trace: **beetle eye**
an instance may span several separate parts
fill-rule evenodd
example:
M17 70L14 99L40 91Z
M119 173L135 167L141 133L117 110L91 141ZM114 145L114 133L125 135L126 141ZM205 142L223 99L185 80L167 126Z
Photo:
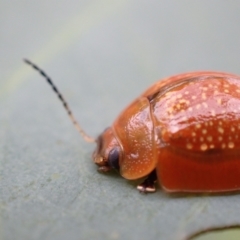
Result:
M114 169L119 170L119 150L118 148L114 148L109 152L108 161L109 166L113 168Z

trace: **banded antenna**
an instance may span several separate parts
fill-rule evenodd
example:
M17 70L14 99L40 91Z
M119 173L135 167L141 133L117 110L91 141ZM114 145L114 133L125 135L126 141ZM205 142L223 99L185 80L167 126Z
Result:
M62 103L68 114L71 120L76 128L80 134L84 139L87 142L96 142L96 139L93 138L86 134L84 130L81 127L77 121L64 98L48 75L41 69L36 65L30 61L26 59L24 59L24 62L28 64L34 68L34 69L40 73L40 75L44 77L45 79L51 86L54 92L55 92Z

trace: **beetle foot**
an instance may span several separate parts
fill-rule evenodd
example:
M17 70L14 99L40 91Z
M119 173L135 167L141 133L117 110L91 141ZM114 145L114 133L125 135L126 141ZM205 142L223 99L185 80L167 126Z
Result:
M154 171L150 173L146 179L140 184L137 187L138 190L142 193L152 193L156 191L155 183L157 179L156 173L155 169Z
M140 193L152 193L156 191L156 189L153 183L152 185L149 184L145 184L143 181L143 183L137 186L137 190L138 189Z
M105 173L110 171L112 169L110 167L106 166L100 166L99 168L98 166L98 171L102 173Z

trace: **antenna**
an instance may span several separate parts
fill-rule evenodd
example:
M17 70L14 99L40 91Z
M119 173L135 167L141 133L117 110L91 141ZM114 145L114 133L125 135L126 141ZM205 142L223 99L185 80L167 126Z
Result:
M55 92L62 103L68 114L71 120L78 131L87 143L88 142L96 142L96 139L93 138L87 135L76 120L69 107L67 103L60 92L59 92L57 88L48 75L41 69L36 65L30 61L26 59L23 61L31 66L40 73L40 75L44 77L46 80L51 86L54 92Z

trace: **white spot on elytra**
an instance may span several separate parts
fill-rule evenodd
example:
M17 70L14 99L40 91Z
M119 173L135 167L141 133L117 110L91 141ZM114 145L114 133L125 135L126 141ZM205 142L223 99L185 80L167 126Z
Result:
M181 105L179 104L177 104L176 107L180 110L181 109Z
M213 149L215 147L214 144L211 144L210 147L210 149Z
M168 97L172 95L174 93L170 92L167 92L166 95Z
M198 109L202 106L199 104L198 104L196 105L196 109Z
M202 93L202 98L203 100L207 99L206 94L204 93Z
M211 142L213 138L211 137L213 136L207 136L207 140L210 142Z
M206 134L207 132L206 128L205 130L204 128L202 131L203 134Z
M206 151L208 148L207 144L203 143L204 144L201 144L200 148L202 151Z
M217 100L218 105L221 105L222 104L222 100L223 99L219 98Z
M202 105L206 108L208 108L208 104L205 102L203 102Z
M223 139L222 135L221 137L220 135L218 138L219 141L222 141Z
M226 144L224 143L220 146L224 149L226 146Z
M187 143L186 147L188 148L186 149L192 149L193 147L194 146L190 143Z
M222 127L218 127L218 132L222 134L224 133L224 129Z
M166 110L171 114L173 112L173 108L171 107L170 107Z
M235 128L233 127L231 127L231 131L234 132L235 130Z
M196 96L193 96L191 97L193 100L197 98Z
M194 137L196 136L196 133L194 132L193 131L191 135Z
M233 142L229 142L228 144L228 148L232 148L230 149L234 148L234 143Z
M211 114L214 118L216 115L215 110L211 110Z
M201 128L201 124L196 124L196 128Z
M183 121L187 121L187 117L185 116L180 120Z
M188 100L184 99L181 99L180 98L179 103L184 103L188 105L190 102Z

